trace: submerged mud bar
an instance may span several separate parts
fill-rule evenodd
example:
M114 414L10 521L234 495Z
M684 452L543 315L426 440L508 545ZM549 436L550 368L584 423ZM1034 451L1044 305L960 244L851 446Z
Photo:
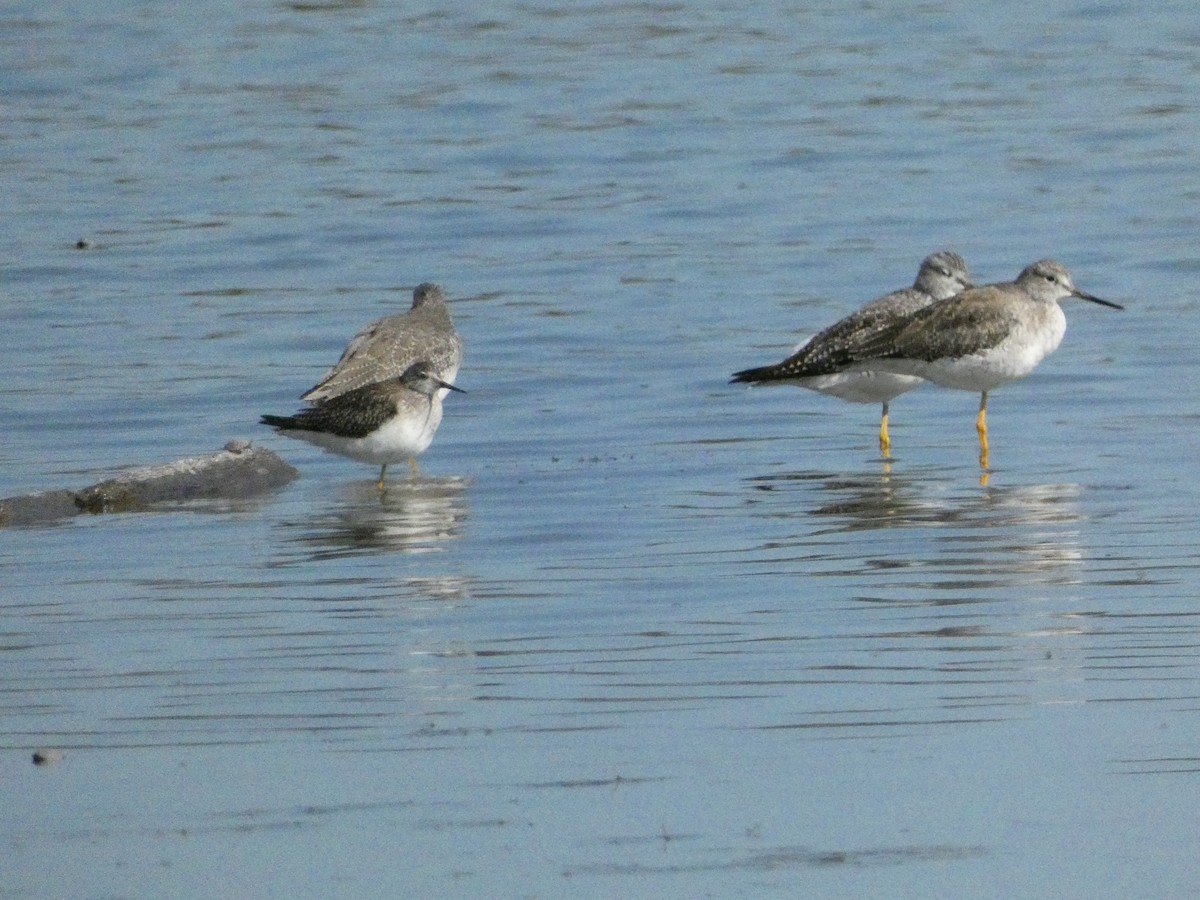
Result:
M168 504L199 500L238 500L253 497L281 487L299 476L298 471L270 449L252 447L246 440L231 440L216 454L187 458L164 464L138 467L78 491L62 489L0 499L0 526L49 523L84 511L93 513L137 511Z

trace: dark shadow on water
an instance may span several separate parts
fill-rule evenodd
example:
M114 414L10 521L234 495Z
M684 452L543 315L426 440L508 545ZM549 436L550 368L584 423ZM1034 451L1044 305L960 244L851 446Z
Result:
M640 876L690 872L714 872L736 870L771 872L782 870L823 869L841 867L852 869L930 863L939 865L989 856L988 851L978 846L935 845L824 851L803 847L782 846L748 854L718 849L706 851L703 859L691 858L662 862L604 863L581 866L571 871L579 874ZM668 833L653 837L653 842L668 846L676 839Z

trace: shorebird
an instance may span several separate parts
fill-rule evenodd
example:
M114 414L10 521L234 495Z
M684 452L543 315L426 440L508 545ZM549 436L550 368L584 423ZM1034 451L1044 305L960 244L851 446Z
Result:
M378 320L365 328L353 337L337 363L319 383L300 397L310 403L320 403L345 392L402 375L417 361L425 361L439 378L453 383L462 359L462 342L453 324L443 289L437 284L425 282L414 289L412 308L408 312Z
M1074 297L1119 310L1124 307L1077 289L1064 265L1052 259L1044 259L1027 266L1015 281L975 287L894 320L846 350L854 369L879 370L923 378L944 387L981 392L981 400L976 425L981 447L980 463L985 470L989 464L986 415L989 391L1025 377L1062 342L1067 323L1059 301Z
M951 296L973 285L965 259L955 252L941 251L924 258L912 287L890 293L868 304L820 332L794 351L792 355L777 364L740 371L734 374L730 383L773 384L792 384L853 402L882 404L879 443L884 458L890 456L891 443L888 429L889 405L892 399L918 386L923 379L917 376L861 369L848 372L844 367L852 361L847 350L898 319L934 302Z
M311 406L291 417L263 416L261 422L278 428L285 435L301 438L324 448L358 460L381 465L378 489L384 491L387 464L408 459L415 474L417 469L415 457L429 446L443 416L442 399L451 391L463 392L452 384L462 360L462 342L454 326L442 287L428 282L416 286L410 311L373 322L352 338L334 367L317 384L300 397Z
M399 376L352 389L289 416L262 415L260 423L277 428L284 435L301 439L327 450L356 460L381 466L377 488L385 491L385 478L388 464L408 459L416 472L415 457L424 451L432 441L443 415L440 393L462 390L433 373L432 364L419 360Z

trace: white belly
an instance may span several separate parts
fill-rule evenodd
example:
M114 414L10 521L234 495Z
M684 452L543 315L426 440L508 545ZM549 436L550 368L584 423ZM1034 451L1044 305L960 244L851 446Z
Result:
M331 434L297 429L284 432L287 436L299 438L324 449L361 462L379 465L403 462L415 457L428 448L440 424L443 413L442 399L438 395L430 402L421 396L420 402L406 407L396 416L367 436L360 438L347 438Z
M1056 302L1039 309L1040 315L1030 317L1018 325L995 347L975 353L929 361L910 359L873 360L857 364L851 371L856 371L871 367L901 374L919 376L943 387L981 392L993 389L1023 378L1060 345L1066 330L1065 316Z
M1042 321L1039 328L1020 326L995 347L989 350L957 359L936 361L929 364L928 379L942 386L975 391L990 390L1018 380L1030 374L1041 361L1059 346L1065 333L1066 324L1065 317L1057 304L1053 304L1053 313Z
M915 376L869 370L865 371L847 371L795 381L791 383L851 402L866 403L884 403L920 385L923 379Z

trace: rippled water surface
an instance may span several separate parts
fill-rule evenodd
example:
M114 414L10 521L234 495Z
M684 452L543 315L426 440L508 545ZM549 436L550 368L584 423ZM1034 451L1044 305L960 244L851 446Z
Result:
M1200 760L1200 570L1195 479L1200 28L1190 6L1048 5L1036 11L950 2L916 7L705 3L481 4L456 12L370 3L106 4L67 11L19 1L0 14L0 74L4 353L0 353L0 496L89 484L129 466L206 453L242 436L283 453L304 477L266 498L0 530L0 893L6 896L881 897L1195 897ZM1082 288L1127 306L1125 313L1069 302L1066 341L1030 378L991 395L992 472L980 483L972 395L924 388L892 404L893 461L877 457L877 411L796 390L729 387L728 372L781 358L797 341L870 298L911 282L921 256L944 246L963 252L980 281L1005 280L1042 255L1063 259ZM370 470L256 426L261 412L288 412L362 324L407 307L415 283L443 283L467 348L459 386L418 478L397 470L383 499ZM33 766L39 747L62 758Z

